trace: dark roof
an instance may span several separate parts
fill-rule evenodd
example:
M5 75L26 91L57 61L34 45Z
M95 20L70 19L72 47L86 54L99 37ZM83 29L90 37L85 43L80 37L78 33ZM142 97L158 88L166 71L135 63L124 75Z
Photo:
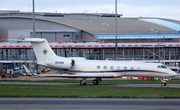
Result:
M54 17L47 17L43 19L54 21L75 27L79 29L87 31L91 33L115 33L115 18L105 17L106 18L102 17L58 17L60 18ZM177 32L176 30L160 25L158 25L154 23L144 21L140 20L137 18L119 18L117 19L118 27L118 33L155 33L151 30L154 29L159 30L157 31L161 33L172 32Z

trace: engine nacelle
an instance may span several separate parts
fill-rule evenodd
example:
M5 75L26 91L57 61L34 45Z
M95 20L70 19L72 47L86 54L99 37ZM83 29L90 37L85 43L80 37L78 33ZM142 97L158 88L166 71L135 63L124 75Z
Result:
M75 65L75 60L70 58L56 58L54 59L50 59L45 62L47 66L58 68L63 69L69 69L74 67Z

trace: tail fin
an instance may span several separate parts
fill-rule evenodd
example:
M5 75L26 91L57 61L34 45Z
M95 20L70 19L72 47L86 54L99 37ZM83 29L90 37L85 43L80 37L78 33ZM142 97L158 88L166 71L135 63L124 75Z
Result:
M33 47L33 49L35 53L35 55L37 59L38 64L42 64L42 65L44 64L46 60L53 58L57 58L58 57L53 51L49 45L46 39L40 38L27 38L29 39L21 40L22 41L26 41L30 42Z

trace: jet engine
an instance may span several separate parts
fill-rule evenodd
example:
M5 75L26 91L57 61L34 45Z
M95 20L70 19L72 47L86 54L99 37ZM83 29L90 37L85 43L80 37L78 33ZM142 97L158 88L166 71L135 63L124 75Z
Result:
M70 69L74 67L75 65L75 60L70 58L57 58L53 59L50 59L45 62L46 65L48 66L57 68L62 69Z

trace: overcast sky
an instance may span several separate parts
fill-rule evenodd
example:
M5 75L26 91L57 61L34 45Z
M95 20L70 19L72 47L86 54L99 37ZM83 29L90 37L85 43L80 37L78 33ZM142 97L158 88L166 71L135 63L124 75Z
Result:
M124 17L140 17L138 16L147 17L158 17L174 19L180 20L180 0L118 0L118 12L119 14L123 14ZM49 12L68 13L80 13L84 12L89 13L115 13L115 0L35 0L35 11L38 12ZM32 0L0 0L0 10L19 10L23 12L28 12L32 11Z

